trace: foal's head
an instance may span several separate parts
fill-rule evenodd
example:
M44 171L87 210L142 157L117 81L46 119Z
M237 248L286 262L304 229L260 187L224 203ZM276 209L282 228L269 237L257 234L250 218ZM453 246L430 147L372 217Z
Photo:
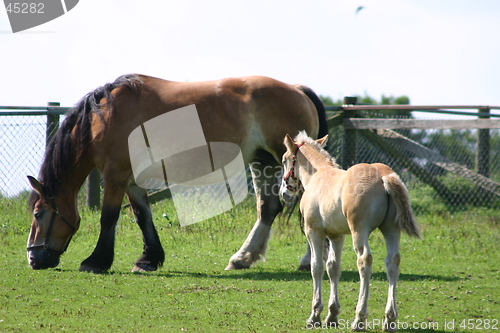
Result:
M284 144L287 149L282 158L283 170L283 176L280 188L280 196L286 203L290 202L302 192L302 188L298 171L297 155L300 149L304 145L309 145L320 151L326 144L328 138L328 134L321 139L315 140L309 137L305 131L301 131L293 140L287 133L284 140Z

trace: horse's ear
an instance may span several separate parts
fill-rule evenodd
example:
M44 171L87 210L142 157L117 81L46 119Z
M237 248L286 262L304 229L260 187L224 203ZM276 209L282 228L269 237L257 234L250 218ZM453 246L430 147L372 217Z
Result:
M31 176L27 176L28 179L33 190L37 192L40 196L43 196L44 193L43 186L38 180Z
M296 146L291 137L287 134L286 135L284 141L284 145L285 145L288 151L292 152L294 151L294 147Z
M328 140L328 134L326 135L322 138L316 140L316 141L322 148L325 147L326 144Z

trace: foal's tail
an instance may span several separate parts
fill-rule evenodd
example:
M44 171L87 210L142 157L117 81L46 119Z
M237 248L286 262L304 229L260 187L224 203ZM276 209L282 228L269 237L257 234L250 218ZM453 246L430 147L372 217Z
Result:
M410 204L409 194L404 184L400 178L396 173L392 173L382 177L383 184L386 191L394 201L396 208L396 220L400 227L410 236L421 238L421 234L419 226L414 217Z

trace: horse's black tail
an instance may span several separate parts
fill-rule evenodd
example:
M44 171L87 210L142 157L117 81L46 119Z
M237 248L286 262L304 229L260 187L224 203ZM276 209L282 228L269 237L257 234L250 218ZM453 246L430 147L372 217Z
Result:
M298 86L299 90L300 90L312 101L316 108L318 115L319 125L318 138L322 138L329 133L327 120L325 108L321 100L314 91L310 88L306 86Z

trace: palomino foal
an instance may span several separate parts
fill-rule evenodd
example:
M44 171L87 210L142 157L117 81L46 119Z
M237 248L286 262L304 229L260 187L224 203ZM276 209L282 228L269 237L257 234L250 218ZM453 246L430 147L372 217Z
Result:
M419 227L413 216L406 187L395 172L385 164L356 164L346 171L339 168L334 159L323 148L328 136L314 142L303 130L293 141L288 134L283 141L288 151L283 155L284 175L280 191L282 197L286 202L298 194L302 187L304 191L299 206L305 220L305 232L312 251L311 262L311 271L314 288L311 315L307 322L309 327L317 327L323 307L321 295L321 283L324 272L323 257L325 237L330 240L330 249L326 266L331 288L326 324L330 327L336 327L340 310L338 295L338 284L341 272L340 260L345 235L350 233L357 256L357 262L360 278L360 290L355 319L351 327L354 331L362 331L366 328L368 313L369 281L372 271L372 257L368 242L369 234L378 227L385 238L387 249L387 255L385 261L389 286L388 298L383 326L385 331L394 331L398 314L396 303L396 285L399 274L400 255L399 250L401 229L411 236L420 237Z

